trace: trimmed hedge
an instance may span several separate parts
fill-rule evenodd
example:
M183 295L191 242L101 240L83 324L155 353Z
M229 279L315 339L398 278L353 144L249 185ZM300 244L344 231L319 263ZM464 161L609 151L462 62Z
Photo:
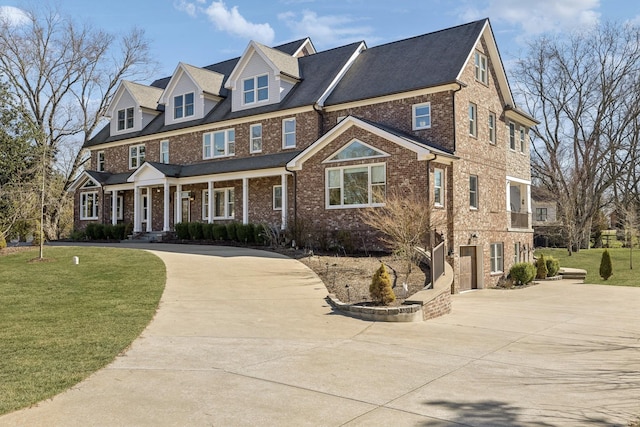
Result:
M536 269L534 265L526 262L517 263L512 266L509 275L512 279L517 285L524 285L530 283L534 278L536 274Z
M548 272L548 277L553 277L557 275L560 267L559 266L559 260L556 259L548 255L545 259Z

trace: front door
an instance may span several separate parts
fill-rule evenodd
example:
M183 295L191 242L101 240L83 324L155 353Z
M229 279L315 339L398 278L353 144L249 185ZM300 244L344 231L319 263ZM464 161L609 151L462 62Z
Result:
M461 246L460 249L460 292L461 292L473 289L477 289L477 265L476 246Z

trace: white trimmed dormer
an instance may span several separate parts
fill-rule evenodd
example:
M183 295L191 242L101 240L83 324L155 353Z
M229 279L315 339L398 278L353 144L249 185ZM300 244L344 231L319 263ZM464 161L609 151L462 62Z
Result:
M180 62L160 98L160 103L165 105L165 125L183 122L203 118L216 104L222 100L220 93L224 76L216 72L182 63Z
M110 135L116 135L139 131L149 124L160 112L157 110L158 100L162 93L162 89L122 80L107 111L107 117L110 117Z
M296 83L300 81L300 74L298 62L298 58L268 47L254 41L251 41L230 75L225 87L232 91L232 111L239 111L260 106L278 103L286 96ZM312 49L312 45L308 44L305 48ZM298 51L298 55L303 53Z

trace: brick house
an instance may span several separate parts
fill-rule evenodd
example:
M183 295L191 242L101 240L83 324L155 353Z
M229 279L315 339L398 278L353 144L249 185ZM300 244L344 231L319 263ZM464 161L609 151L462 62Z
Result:
M386 192L407 184L427 196L446 221L436 232L444 239L455 274L456 291L494 285L514 261L530 259L532 242L528 129L536 120L516 109L488 18L424 35L370 48L363 41L317 53L309 38L271 48L252 41L240 57L201 68L179 63L172 76L157 80L148 86L122 81L109 109L110 122L84 146L91 152L91 164L74 182L76 229L82 229L90 222L134 224L134 232L171 232L175 224L186 221L268 223L284 229L292 223L304 223L307 230L324 230L330 238L338 231L354 233L354 240L364 242L372 235L358 218L362 208L383 205Z

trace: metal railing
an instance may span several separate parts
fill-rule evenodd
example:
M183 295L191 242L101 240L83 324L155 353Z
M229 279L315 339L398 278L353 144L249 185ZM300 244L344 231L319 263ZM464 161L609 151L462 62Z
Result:
M437 279L444 275L445 251L445 245L443 241L431 250L431 282L434 287Z

